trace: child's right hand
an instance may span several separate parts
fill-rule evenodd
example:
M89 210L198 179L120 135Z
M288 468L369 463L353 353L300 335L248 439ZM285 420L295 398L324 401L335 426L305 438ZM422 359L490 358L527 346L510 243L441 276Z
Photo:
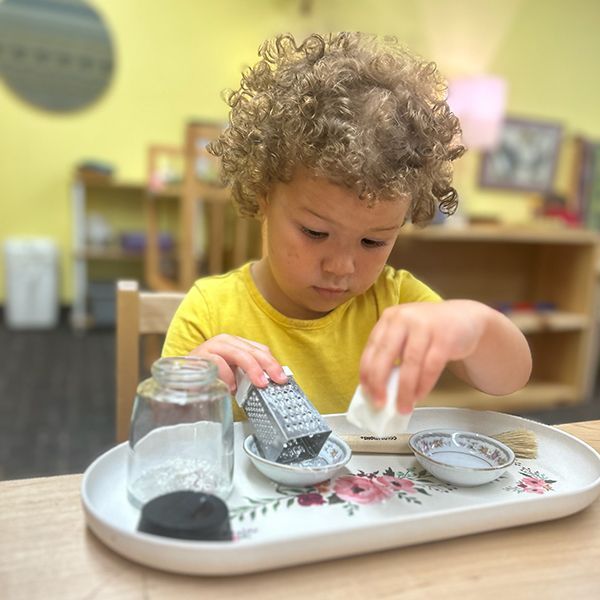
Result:
M265 373L275 382L285 384L288 380L279 363L272 355L268 346L240 337L227 334L219 334L203 343L191 351L188 355L209 359L217 365L220 379L226 383L233 394L236 390L236 384L234 368L238 367L247 374L253 384L259 387L265 387L268 383Z

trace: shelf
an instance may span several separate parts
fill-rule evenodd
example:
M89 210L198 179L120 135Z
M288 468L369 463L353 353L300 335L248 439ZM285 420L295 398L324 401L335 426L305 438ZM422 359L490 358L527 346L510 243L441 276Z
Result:
M545 244L549 243L562 244L580 244L599 243L600 235L594 231L582 229L555 229L546 227L518 226L484 225L457 227L436 225L421 229L408 225L401 230L400 238L407 237L432 241L488 241L534 243Z
M196 182L194 187L196 196L199 201L208 199L214 201L228 203L231 199L231 189L228 187L224 187L217 184ZM180 198L184 192L184 188L183 184L175 184L157 188L159 189L148 190L148 194L153 197L157 197Z
M590 319L589 315L557 311L545 312L530 312L519 312L506 314L519 328L523 333L528 334L545 332L576 331L584 330L590 326Z
M75 252L75 258L80 259L94 261L142 261L144 258L144 252L127 251L117 247L108 247L106 248L88 248ZM170 250L167 252L161 252L161 256L175 256L174 250Z
M182 192L182 188L180 184L174 185L167 185L158 189L147 190L148 195L155 198L167 198L176 199L181 197Z
M100 261L141 261L143 258L143 252L127 252L117 248L88 248L75 253L75 257L78 259Z
M134 182L108 180L96 179L98 180L92 179L78 178L77 181L89 189L93 189L117 191L125 191L138 192L143 190L146 188L138 183Z
M505 313L527 337L533 356L533 381L526 389L504 397L492 397L470 389L465 385L458 387L443 378L427 402L433 405L460 406L515 412L525 412L584 402L591 395L596 378L597 363L598 295L599 236L597 232L581 229L565 229L542 227L476 225L467 227L434 226L420 230L411 226L403 229L390 257L390 265L409 271L436 290L443 298L470 298L511 312Z
M580 401L576 388L565 384L542 382L531 382L523 389L507 396L492 396L466 386L437 387L419 406L453 406L476 409L507 412L531 411L575 404Z
M89 190L94 190L116 192L124 192L133 194L132 198L139 200L144 198L145 194L160 198L173 199L178 198L181 194L181 186L168 186L158 191L151 191L143 184L135 182L103 180L92 180L78 179L77 182ZM123 196L114 196L118 201L122 201ZM112 197L107 194L107 198Z

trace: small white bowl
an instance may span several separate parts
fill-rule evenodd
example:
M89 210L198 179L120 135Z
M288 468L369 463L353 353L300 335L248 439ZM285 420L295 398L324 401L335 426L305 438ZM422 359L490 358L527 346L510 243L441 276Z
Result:
M298 486L303 487L317 484L331 478L347 464L352 455L351 449L343 440L332 434L326 441L317 457L297 463L282 464L263 458L258 452L253 434L245 439L243 446L244 450L256 468L267 477L275 482L290 486Z
M409 445L418 461L424 468L437 478L448 483L460 486L476 486L491 482L501 476L513 463L515 459L513 451L506 445L488 436L472 432L447 429L433 429L419 432L412 435L409 440Z

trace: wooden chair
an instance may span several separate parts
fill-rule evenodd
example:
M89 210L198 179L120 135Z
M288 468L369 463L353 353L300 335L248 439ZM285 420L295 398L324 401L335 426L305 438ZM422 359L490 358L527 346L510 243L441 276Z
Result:
M161 341L178 306L185 295L179 292L144 292L139 290L138 281L122 280L117 282L116 345L116 438L119 443L127 439L131 414L137 386L141 378L141 343L145 338L155 342L143 346L145 363L149 364L160 355Z
M250 259L261 257L260 226L258 222L237 215L230 196L230 190L220 184L218 174L218 160L207 152L207 144L217 138L221 132L221 124L192 122L187 125L183 147L153 146L149 147L148 172L148 190L146 208L146 222L147 240L145 262L145 281L154 290L187 290L199 276L219 274L238 266ZM181 158L183 167L182 180L178 192L178 211L177 242L178 272L175 279L169 279L160 272L160 258L158 246L158 208L157 197L166 190L152 189L152 183L159 156L167 156L174 160Z

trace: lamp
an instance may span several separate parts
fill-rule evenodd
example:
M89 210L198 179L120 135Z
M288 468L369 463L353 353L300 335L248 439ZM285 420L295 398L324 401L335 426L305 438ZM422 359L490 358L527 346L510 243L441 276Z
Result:
M448 103L452 111L459 119L462 130L462 142L470 149L488 150L492 148L499 142L502 123L504 115L506 98L506 81L499 77L482 75L454 79L449 83Z

